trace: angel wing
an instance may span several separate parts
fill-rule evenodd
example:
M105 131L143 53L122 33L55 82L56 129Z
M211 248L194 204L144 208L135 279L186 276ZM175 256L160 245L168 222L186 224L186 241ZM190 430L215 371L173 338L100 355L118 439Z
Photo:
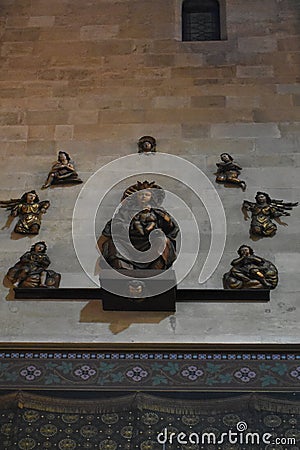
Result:
M242 209L248 211L255 207L256 205L256 203L246 200L244 200L242 207Z
M5 209L11 211L15 208L20 204L21 200L20 198L16 199L12 199L5 201L0 200L0 208L7 208Z
M291 211L294 207L298 206L298 202L285 202L282 200L271 199L271 201L270 205L281 215L286 216L291 216L289 215L291 214L286 211Z

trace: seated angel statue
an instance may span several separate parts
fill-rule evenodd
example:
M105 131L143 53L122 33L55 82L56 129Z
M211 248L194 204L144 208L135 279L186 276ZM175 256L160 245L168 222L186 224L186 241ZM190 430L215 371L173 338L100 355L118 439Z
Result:
M57 162L54 163L48 175L47 179L43 185L41 189L46 189L52 185L65 184L78 184L82 183L82 181L75 170L74 165L72 164L70 155L64 151L59 151L58 156Z
M254 254L254 252L252 248L246 245L243 245L237 250L239 257L230 262L232 267L229 272L225 273L223 277L223 284L225 289L274 289L278 283L278 272L274 264L269 261Z
M59 287L61 276L60 274L47 268L51 263L47 253L46 255L47 248L46 244L43 240L32 245L31 249L21 256L20 260L12 267L8 271L6 275L7 279L16 287L25 288L35 288L39 287L50 288L55 288Z

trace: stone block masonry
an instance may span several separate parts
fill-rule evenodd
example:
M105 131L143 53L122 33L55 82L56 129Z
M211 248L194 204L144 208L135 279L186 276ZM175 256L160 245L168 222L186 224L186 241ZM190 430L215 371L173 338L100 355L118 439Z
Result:
M0 199L15 198L27 189L40 189L59 149L64 149L72 155L81 178L85 181L98 169L113 159L137 152L138 137L148 134L156 137L158 150L184 157L199 166L214 184L214 173L220 153L229 151L243 168L242 177L248 183L247 192L216 186L226 209L228 224L228 238L221 264L206 286L220 289L222 271L227 268L239 245L245 242L253 246L258 254L279 260L281 269L290 268L297 259L299 246L295 244L300 208L294 210L291 217L286 220L288 227L280 227L275 238L253 242L248 237L249 223L244 221L240 208L243 199L253 199L257 190L264 190L276 198L298 201L300 193L299 179L295 167L299 167L300 119L300 29L299 2L295 0L226 0L226 41L182 42L180 16L182 1L176 0L2 0L0 10ZM191 327L191 314L181 308L179 321L181 326L174 335L168 334L164 321L160 324L135 324L120 336L113 336L105 323L79 325L78 304L21 304L13 315L6 300L7 288L1 286L0 314L7 330L14 330L14 322L19 324L14 340L31 341L34 328L34 337L45 336L44 317L46 312L48 323L59 314L59 324L46 332L55 341L68 341L68 329L82 341L143 340L145 335L171 341L210 341L219 336L217 315L222 305L206 307L193 306L193 315L197 320L197 329ZM299 306L292 315L284 315L274 307L285 296L286 303L293 303L300 294L293 277L286 270L278 292L272 293L272 314L266 314L264 304L254 310L243 304L239 321L232 322L231 308L227 306L222 311L224 336L243 336L254 343L258 338L271 343L275 334L279 341L287 342L298 337L288 335L290 329L299 331ZM63 276L62 286L71 287L78 270L78 279L84 281L72 244L72 211L81 186L43 190L40 198L49 198L53 205L43 219L40 238L49 244L49 253L55 271L55 260ZM11 240L10 231L1 229L0 243L2 276L15 260L31 246L32 239ZM111 211L111 205L98 217L97 230L101 230ZM196 289L198 274L195 267L184 282ZM208 246L209 230L199 212L200 229ZM0 210L0 229L5 225L6 213ZM165 180L165 184L176 188L176 183ZM193 204L192 210L201 211L198 206ZM92 282L86 277L86 287ZM2 335L2 341L12 338ZM206 247L201 250L204 260ZM13 257L9 252L11 242ZM262 330L258 336L255 328Z

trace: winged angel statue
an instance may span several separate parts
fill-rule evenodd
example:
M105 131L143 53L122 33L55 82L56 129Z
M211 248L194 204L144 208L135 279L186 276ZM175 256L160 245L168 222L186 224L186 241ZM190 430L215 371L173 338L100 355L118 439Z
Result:
M248 210L251 214L250 235L254 237L272 237L276 234L277 228L276 224L271 220L274 219L279 223L284 225L284 222L281 222L279 218L282 216L290 216L290 213L286 211L291 211L294 207L298 205L298 201L294 203L290 202L285 202L281 200L272 199L266 192L257 192L255 198L256 202L252 202L245 200L242 207L246 221L249 217Z

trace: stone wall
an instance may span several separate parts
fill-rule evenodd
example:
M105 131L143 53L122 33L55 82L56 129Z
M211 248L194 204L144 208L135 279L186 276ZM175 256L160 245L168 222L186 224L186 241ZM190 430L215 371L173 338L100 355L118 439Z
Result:
M88 320L80 311L86 302L7 302L8 289L1 287L1 339L23 341L118 341L231 342L240 341L287 342L299 340L297 301L299 297L299 209L293 212L286 228L281 226L276 237L252 243L248 235L249 223L244 222L240 208L243 199L252 200L257 190L266 190L272 197L295 201L299 199L300 75L300 4L298 0L225 0L227 40L215 42L180 42L180 0L88 0L2 0L0 11L1 64L0 83L1 199L16 198L27 190L37 189L42 199L50 199L51 207L44 217L40 237L47 242L53 268L63 273L62 286L94 286L83 273L74 251L71 232L73 207L82 186L40 190L58 150L62 148L71 154L84 181L107 162L136 152L138 137L147 134L155 136L160 151L180 156L194 163L214 182L215 165L221 152L230 152L244 169L242 177L248 184L247 192L216 186L226 210L228 237L224 255L217 270L204 287L221 287L221 278L242 242L250 243L257 253L275 262L280 272L280 286L272 295L271 304L178 304L176 317L106 316L96 308ZM210 229L204 209L186 188L168 179L161 182L189 202L199 221L202 246L199 261L183 284L197 289L199 265L208 251ZM2 275L30 247L34 239L11 239L12 228L5 230L6 213L2 211L0 241ZM97 233L101 230L126 183L122 183L99 219ZM108 325L112 323L121 323L120 328Z

